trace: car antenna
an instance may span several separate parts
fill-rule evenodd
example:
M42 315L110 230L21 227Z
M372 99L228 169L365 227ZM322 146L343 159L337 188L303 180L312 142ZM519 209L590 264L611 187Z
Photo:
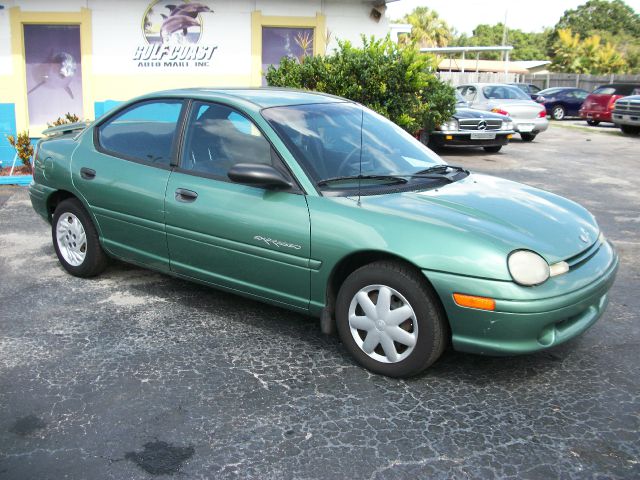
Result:
M360 146L359 165L358 188L358 199L357 204L359 208L361 205L361 190L362 168L362 163L363 141L363 130L364 112L364 108L361 104L361 118L360 141Z

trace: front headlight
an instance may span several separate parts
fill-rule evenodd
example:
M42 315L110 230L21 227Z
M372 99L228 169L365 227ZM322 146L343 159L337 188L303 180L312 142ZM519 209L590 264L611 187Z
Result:
M503 121L502 124L501 129L504 130L513 130L514 126L513 122L511 121Z
M458 131L459 127L459 122L455 119L453 118L442 124L439 128L440 131L447 132Z
M541 256L534 252L527 250L516 250L509 255L508 260L508 269L514 281L520 285L531 286L542 284L550 277L550 269L548 263Z

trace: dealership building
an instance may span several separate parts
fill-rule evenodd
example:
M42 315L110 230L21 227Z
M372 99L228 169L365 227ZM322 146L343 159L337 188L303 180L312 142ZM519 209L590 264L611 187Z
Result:
M284 56L301 58L306 55L329 53L340 39L360 44L362 35L384 37L389 31L389 22L385 12L385 0L121 0L0 0L0 159L6 167L15 154L5 137L27 129L33 138L39 137L46 125L68 112L84 119L94 119L121 102L147 92L172 88L226 86L259 86L264 84L264 70Z

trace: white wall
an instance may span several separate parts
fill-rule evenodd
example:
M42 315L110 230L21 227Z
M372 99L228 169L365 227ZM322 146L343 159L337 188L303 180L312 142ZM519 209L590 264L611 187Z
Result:
M389 32L389 19L385 16L377 23L368 16L373 4L363 0L196 0L209 6L214 13L201 13L203 28L199 44L217 47L208 66L182 68L176 67L140 67L134 57L137 47L147 45L142 32L142 20L151 0L0 0L5 9L0 10L0 76L13 74L9 9L17 5L22 11L47 12L78 12L83 7L92 10L92 71L84 73L103 78L111 78L115 76L143 78L168 79L177 75L197 77L205 79L205 83L215 84L217 75L220 83L235 79L251 78L251 11L260 10L263 16L290 16L315 17L317 12L324 13L330 37L326 52L331 52L337 44L336 39L350 40L357 45L361 43L361 35L383 37Z

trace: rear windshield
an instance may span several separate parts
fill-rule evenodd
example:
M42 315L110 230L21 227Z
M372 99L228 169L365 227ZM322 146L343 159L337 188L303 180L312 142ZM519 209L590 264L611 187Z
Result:
M633 94L634 91L640 91L640 85L604 85L597 88L592 92L593 94L612 95L623 95L625 96Z
M483 92L486 98L491 99L515 99L530 100L530 97L520 89L521 88L505 85L497 85L493 86L487 86L483 88Z
M562 92L566 90L565 88L551 88L543 90L537 93L541 94L539 95L547 95L556 94Z

